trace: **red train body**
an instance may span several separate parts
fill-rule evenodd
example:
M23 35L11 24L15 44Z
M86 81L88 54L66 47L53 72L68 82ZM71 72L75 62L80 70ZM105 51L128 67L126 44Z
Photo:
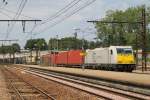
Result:
M48 65L59 65L57 66L62 65L66 65L64 66L71 65L82 65L84 62L84 57L80 54L84 51L80 50L72 50L68 51L65 51L57 53L50 54L44 55L42 56L43 62L41 63L46 63L47 64L48 62Z
M82 51L83 50L72 50L68 52L68 64L71 65L82 65L84 62L84 57L81 55Z
M50 59L50 63L48 64L52 65L56 64L57 54L51 54Z
M54 56L58 56L56 58L56 63L54 64L60 65L64 65L68 64L68 51L63 51L65 52L60 52L56 55Z

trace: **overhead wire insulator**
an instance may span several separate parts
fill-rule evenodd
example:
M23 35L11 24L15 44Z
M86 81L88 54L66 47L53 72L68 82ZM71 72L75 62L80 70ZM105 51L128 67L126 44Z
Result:
M22 23L23 33L25 33L25 21L22 21Z
M9 3L5 0L3 0L3 3L6 5Z
M8 22L8 28L10 25L9 20Z
M5 2L5 5L9 4L7 3L9 2Z
M37 24L36 20L35 22L35 26Z
M10 26L10 22L8 20L8 25L6 26L8 26L7 30L8 30Z

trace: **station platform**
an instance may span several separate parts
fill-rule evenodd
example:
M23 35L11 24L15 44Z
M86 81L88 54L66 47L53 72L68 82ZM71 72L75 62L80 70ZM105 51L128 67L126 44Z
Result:
M52 67L48 66L46 67L42 66L42 67L38 65L22 65L20 66L29 67L38 68L42 69L47 70L58 72L64 72L62 73L72 74L80 76L91 77L89 78L103 79L113 81L123 82L124 83L134 85L146 87L150 88L150 74L149 72L145 73L143 73L136 71L138 72L134 71L133 73L121 72L106 71L98 70L84 69L74 68L58 67Z

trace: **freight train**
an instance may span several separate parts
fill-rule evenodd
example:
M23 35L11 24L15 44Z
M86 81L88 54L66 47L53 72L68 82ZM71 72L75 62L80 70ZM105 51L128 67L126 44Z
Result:
M68 51L54 52L50 54L44 55L42 57L42 63L50 65L61 66L73 67L78 66L84 66L84 68L90 68L106 70L114 71L118 71L131 72L134 70L135 66L135 61L132 47L130 46L109 46L111 47L103 48L95 48L97 49L82 51L84 50L72 50Z

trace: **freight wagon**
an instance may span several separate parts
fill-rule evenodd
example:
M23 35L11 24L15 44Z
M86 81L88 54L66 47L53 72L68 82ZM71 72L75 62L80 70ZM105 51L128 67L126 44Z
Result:
M83 64L84 64L84 58L85 57L81 56L81 53L84 51L80 50L71 50L69 51L60 52L56 55L52 57L55 57L56 59L54 60L56 60L55 64L59 66L79 66Z

